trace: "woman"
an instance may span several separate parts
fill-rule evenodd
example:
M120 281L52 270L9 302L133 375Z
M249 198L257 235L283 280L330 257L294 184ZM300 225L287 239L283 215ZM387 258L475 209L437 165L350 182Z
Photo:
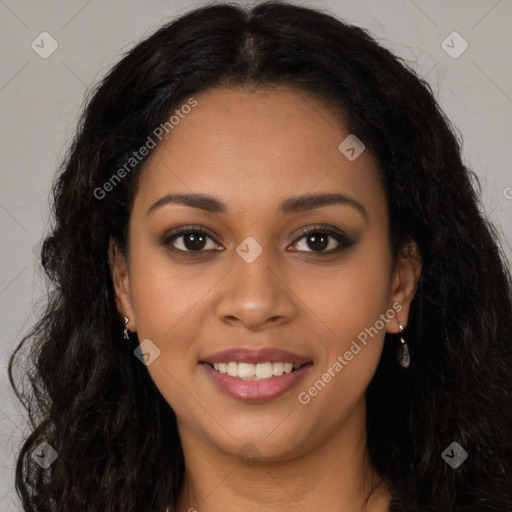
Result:
M31 340L30 392L17 391L31 414L33 430L20 451L15 482L26 511L302 510L387 511L503 511L512 509L511 302L510 276L494 230L480 211L474 173L462 164L460 145L427 84L363 31L312 9L270 1L246 11L234 5L207 6L188 13L138 44L112 69L93 94L54 188L55 224L42 249L42 263L52 285L45 315L18 347L10 362L11 383L19 349Z

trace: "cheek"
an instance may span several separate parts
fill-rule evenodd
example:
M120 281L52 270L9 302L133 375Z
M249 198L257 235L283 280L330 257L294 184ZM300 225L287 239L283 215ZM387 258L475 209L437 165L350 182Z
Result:
M349 402L358 400L364 392L372 377L380 359L387 323L381 315L388 321L393 321L395 311L390 309L390 269L391 261L386 245L375 245L372 250L362 250L329 273L328 279L311 281L301 294L308 297L308 309L314 311L320 320L319 340L323 354L322 359L314 378L331 382L327 385L332 388L333 394L325 394L326 399L335 401L340 400Z
M187 322L187 318L194 309L201 301L208 289L214 285L216 278L209 273L201 271L199 266L173 263L164 250L153 249L150 251L134 250L131 256L130 265L130 279L132 299L138 332L147 337L155 337L165 344L172 337L175 330L183 330L182 324Z
M191 265L187 268L171 263L168 257L163 256L156 251L152 254L132 251L130 263L130 279L133 305L139 342L149 339L160 351L157 357L146 367L159 392L179 416L186 416L194 400L194 373L197 368L197 355L194 340L201 339L201 324L197 320L197 315L205 315L205 296L216 280L206 273L199 274L198 268Z
M348 308L345 316L352 317L363 328L368 327L374 323L380 315L388 308L391 295L390 281L391 275L391 257L387 240L381 233L386 231L384 229L375 236L369 239L367 244L359 250L357 257L352 259L346 268L343 277L344 283L340 283L344 288L343 300L347 303Z
M345 417L364 397L366 390L374 375L381 356L385 334L385 324L379 317L389 309L385 300L385 295L377 287L382 284L373 279L363 280L362 276L352 273L345 276L346 280L338 279L330 283L333 288L330 295L333 299L331 304L320 310L323 322L329 329L324 328L318 339L318 352L322 356L314 373L301 389L302 394L297 397L301 404L309 403L311 415L318 417L325 425L336 424L340 417Z
M336 338L341 343L356 336L363 330L373 325L378 319L390 307L390 262L389 255L381 248L375 247L371 250L359 250L340 264L329 268L315 270L307 279L297 280L293 288L305 303L310 311L316 313L311 317L317 319L322 327L322 332L330 339Z
M208 292L219 279L207 272L201 272L198 266L172 264L168 257L133 252L131 262L131 274L130 279L133 305L139 342L148 339L158 347L159 355L147 368L156 385L172 407L180 407L179 402L183 394L183 389L192 388L191 376L197 370L198 348L194 340L199 340L205 335L201 331L201 324L198 320L198 315L203 317L208 313L205 309L208 302Z

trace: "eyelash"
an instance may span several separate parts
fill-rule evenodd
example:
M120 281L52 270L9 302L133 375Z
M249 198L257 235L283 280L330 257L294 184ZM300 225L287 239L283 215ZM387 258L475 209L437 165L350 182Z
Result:
M294 245L303 238L306 238L313 234L322 234L327 235L335 239L339 245L334 249L326 251L295 251L304 253L303 252L325 256L331 255L345 249L352 247L356 242L348 238L346 234L339 230L330 226L321 225L307 228L299 235L293 245ZM205 250L192 251L188 250L177 249L171 245L178 238L190 234L199 234L207 237L215 241L215 235L202 228L191 226L186 226L176 231L171 233L163 237L160 243L176 253L189 255L196 254L200 254L206 252Z

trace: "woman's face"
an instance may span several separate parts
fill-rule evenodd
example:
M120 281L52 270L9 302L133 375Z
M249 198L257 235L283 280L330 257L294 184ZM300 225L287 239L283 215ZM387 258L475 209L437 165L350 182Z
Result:
M379 363L385 332L398 332L398 321L405 325L419 268L401 258L392 270L386 198L373 157L354 141L326 104L307 93L283 87L273 90L244 91L220 88L206 90L194 96L198 104L176 122L169 134L154 150L142 174L130 218L128 267L121 254L114 255L113 273L119 312L129 317L129 330L137 332L149 362L147 368L156 385L175 412L183 444L193 439L208 449L219 449L228 454L252 454L269 459L290 458L354 428L361 430L365 410L364 393ZM170 195L208 195L208 199L171 200ZM314 197L331 193L330 203ZM304 235L305 228L316 228L317 234ZM180 227L185 233L172 237Z

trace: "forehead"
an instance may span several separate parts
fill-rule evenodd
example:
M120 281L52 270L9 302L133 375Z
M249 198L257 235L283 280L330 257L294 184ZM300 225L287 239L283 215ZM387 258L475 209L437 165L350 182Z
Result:
M326 102L305 91L280 86L276 88L251 90L220 88L212 88L193 95L198 104L186 114L182 114L169 133L155 148L142 173L134 206L147 207L163 195L170 193L201 193L215 195L227 203L234 212L254 208L268 209L271 203L280 204L285 197L313 192L340 192L373 204L377 211L385 208L384 193L381 187L376 164L372 156L365 150L354 160L350 161L338 147L350 134L343 121Z

